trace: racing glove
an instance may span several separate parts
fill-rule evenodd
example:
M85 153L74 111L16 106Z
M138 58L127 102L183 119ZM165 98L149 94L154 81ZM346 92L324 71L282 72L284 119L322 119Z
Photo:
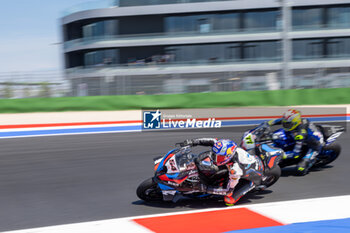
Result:
M188 146L193 146L193 140L192 139L188 139L182 142L174 144L177 146L183 147Z
M185 141L180 143L176 143L176 145L180 145L181 147L188 146L214 146L215 142L216 144L217 139L213 138L197 138L199 139L195 139L185 140Z

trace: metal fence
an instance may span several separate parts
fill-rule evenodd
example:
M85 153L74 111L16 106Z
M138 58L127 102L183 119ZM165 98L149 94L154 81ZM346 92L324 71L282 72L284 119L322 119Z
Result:
M133 95L156 94L168 94L209 92L228 91L275 90L282 89L282 80L280 71L248 72L226 72L185 74L147 75L110 75L90 77L83 77L68 75L66 79L64 72L54 71L49 71L45 72L22 72L0 73L0 98L25 98L48 97L83 96L114 95ZM337 69L319 69L299 70L293 71L292 82L291 88L295 89L316 88L327 88L350 87L350 68L339 68Z
M39 72L12 72L0 73L0 98L26 98L49 97L62 97L71 95L71 86L69 81L65 79L64 73L59 71L41 71Z
M283 88L282 81L283 83L281 71L266 71L262 72L219 72L215 73L177 74L153 75L130 75L126 76L112 75L80 78L76 77L72 77L72 96L99 95L122 95L165 94L228 91L238 91L242 90L246 91L255 90L277 90ZM319 70L310 70L294 71L292 76L291 84L291 88L295 89L316 88L327 88L350 87L350 70L346 69L335 69Z

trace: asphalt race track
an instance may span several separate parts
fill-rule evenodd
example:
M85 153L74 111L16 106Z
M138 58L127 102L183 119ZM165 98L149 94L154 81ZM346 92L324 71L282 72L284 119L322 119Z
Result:
M213 132L205 131L185 131L99 134L2 139L0 147L0 231L5 231L72 223L116 218L141 215L198 209L212 207L222 207L223 203L191 201L185 200L177 204L165 204L149 205L137 199L135 191L140 182L153 175L153 162L152 158L164 154L173 147L175 142L180 142L187 138L207 137L234 138L238 143L244 128L227 128ZM343 151L339 159L323 170L315 171L304 177L293 176L290 169L286 169L280 181L262 194L250 194L239 202L246 204L350 194L349 166L350 162L350 134L345 132L338 141L342 145Z

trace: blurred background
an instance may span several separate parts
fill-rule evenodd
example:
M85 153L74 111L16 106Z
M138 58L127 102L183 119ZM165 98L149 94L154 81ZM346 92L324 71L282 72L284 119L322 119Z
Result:
M18 15L6 13L6 5L2 16L15 18L9 22L16 23L19 18L30 17L25 4L32 9L36 5L34 13L42 8L45 12L36 14L37 22L21 22L34 31L42 26L42 21L49 23L54 35L46 44L46 48L36 47L31 52L39 56L50 50L45 56L53 56L57 58L47 67L34 66L27 68L20 64L31 62L31 57L16 59L13 67L4 65L14 53L3 45L0 49L9 52L0 54L4 66L0 70L0 82L1 98L21 98L77 96L165 94L203 92L293 89L350 87L350 0L178 0L137 0L61 1L60 5L53 4L48 8L42 5L47 1L34 0L30 1L17 0L7 4L8 9L14 8ZM18 28L6 25L1 31ZM26 41L22 46L30 46L31 39ZM23 36L31 32L21 31ZM44 29L39 35L45 37Z

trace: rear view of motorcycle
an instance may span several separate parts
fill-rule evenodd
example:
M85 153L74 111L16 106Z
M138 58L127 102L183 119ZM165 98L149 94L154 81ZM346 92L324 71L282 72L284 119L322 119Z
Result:
M273 147L282 149L286 153L292 151L295 145L295 141L291 133L287 131L282 128L272 132L270 127L259 126L255 128L245 132L242 138L241 145L244 149L249 150L256 149L259 145L263 144L267 144ZM337 159L340 154L341 150L341 146L335 142L338 137L345 131L344 127L332 125L323 125L317 124L316 126L318 130L322 133L324 139L324 143L322 147L321 152L317 155L316 160L312 167L317 168L323 167ZM298 164L307 152L309 148L304 144L301 151L301 156L297 157L293 157L283 156L279 164L281 168L289 166Z
M165 156L155 159L154 164L154 169L155 173L154 177L149 178L140 184L137 189L137 196L141 199L147 202L162 201L169 201L176 202L183 197L198 199L219 198L220 195L210 194L200 189L201 186L213 185L216 186L223 186L227 185L229 174L228 169L221 169L211 177L206 176L198 169L199 155L193 153L190 146L182 146L168 152ZM271 150L266 146L262 146L258 157L261 161L263 168L263 173L261 179L261 186L251 191L257 191L261 187L268 187L274 184L279 179L281 172L281 168L277 165L282 156L281 150ZM244 178L242 177L239 182L245 182Z

